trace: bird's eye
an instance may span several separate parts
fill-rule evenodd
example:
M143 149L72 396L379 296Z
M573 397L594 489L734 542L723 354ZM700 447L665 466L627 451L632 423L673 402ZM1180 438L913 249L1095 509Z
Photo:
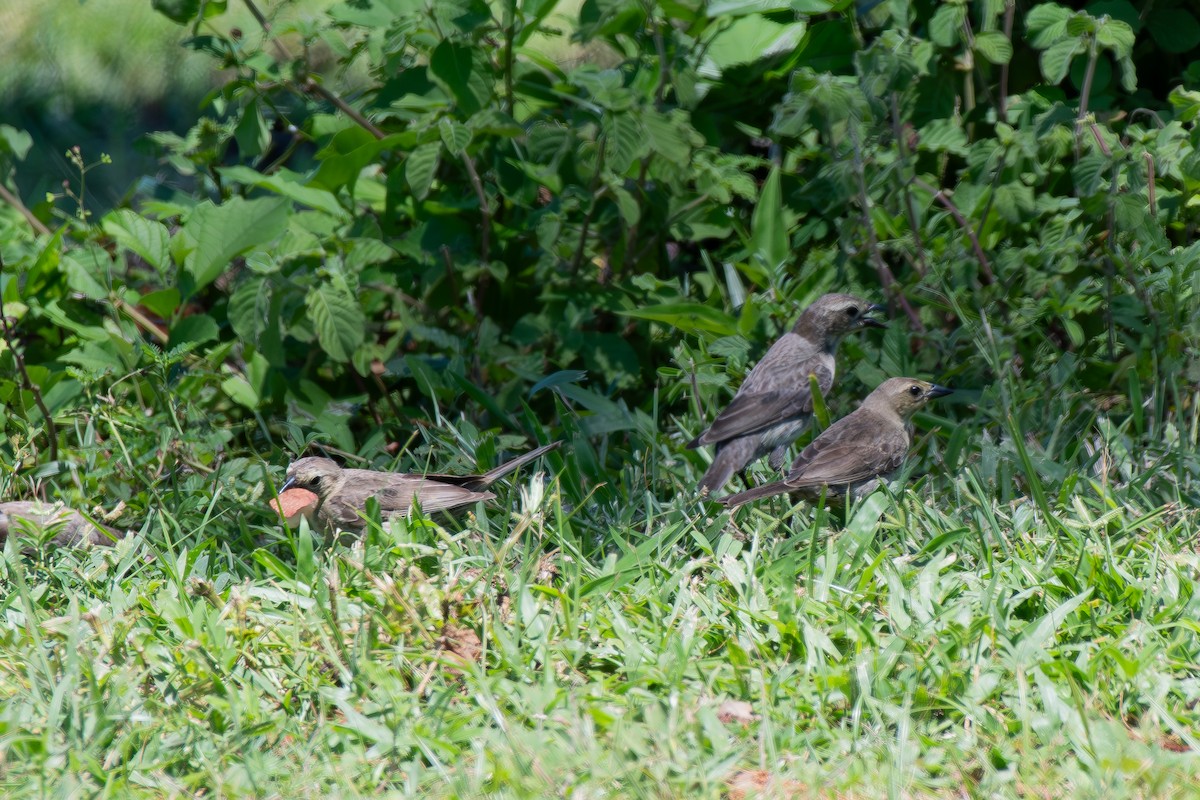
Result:
M845 313L851 318L855 318L859 315L860 311L857 307L852 306L845 309Z
M914 397L914 398L920 396L922 393L920 386L912 385L909 390L910 395Z

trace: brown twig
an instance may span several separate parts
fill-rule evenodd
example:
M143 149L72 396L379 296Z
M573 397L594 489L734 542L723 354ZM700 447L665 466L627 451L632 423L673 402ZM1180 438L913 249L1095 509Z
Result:
M979 262L985 285L995 283L995 275L976 234L956 205L947 197L941 189L936 189L915 176L912 181L915 185L931 194L935 200L943 205L955 219L971 241L976 256Z
M318 95L333 105L349 117L361 127L377 139L382 140L387 135L339 96L315 81L312 76L307 76L299 87L305 92Z
M33 383L26 368L24 359L17 347L8 317L0 304L0 323L3 329L3 338L13 356L18 371L22 380L22 388L30 392L46 423L46 431L49 447L50 460L55 463L58 459L57 429L52 416L46 405L39 387ZM0 274L5 267L0 257Z
M862 215L861 221L867 238L867 247L871 260L875 267L882 288L894 295L915 330L920 333L924 332L925 328L917 313L901 291L895 291L891 288L897 283L895 276L882 256L870 212L871 206L865 179L865 171L857 129L850 125L854 157L854 168L858 180L859 198Z
M1144 154L1147 170L1147 180L1149 209L1151 216L1157 216L1156 207L1156 184L1154 156L1148 152Z
M917 260L916 267L919 275L924 276L927 271L923 241L921 236L911 193L908 182L904 182L902 186L905 210L913 237L916 250ZM907 163L908 153L899 116L897 94L892 91L890 99L891 113L893 132L902 161Z
M462 158L472 186L480 204L481 220L481 232L480 255L481 261L486 264L490 258L490 229L492 221L492 215L485 190L474 163L470 155L464 152Z
M169 335L151 320L134 307L118 297L113 297L114 306L132 319L137 326L153 336L164 346L169 343Z

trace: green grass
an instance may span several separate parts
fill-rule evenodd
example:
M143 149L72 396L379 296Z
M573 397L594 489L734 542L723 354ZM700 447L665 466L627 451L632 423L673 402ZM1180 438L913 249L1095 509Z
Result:
M1090 480L1048 515L1028 498L998 503L974 465L958 478L923 480L895 496L877 493L836 523L842 512L768 502L731 519L693 504L684 488L699 466L661 444L590 501L569 506L560 487L575 480L575 456L553 457L565 483L550 482L542 502L515 487L477 517L396 524L348 547L269 523L250 477L219 481L219 492L194 477L115 550L19 552L10 541L0 569L5 592L0 648L0 774L8 796L185 796L723 797L731 783L770 779L764 796L871 797L1186 797L1196 793L1200 684L1195 511L1140 502L1138 489ZM667 470L678 491L649 492L648 469Z

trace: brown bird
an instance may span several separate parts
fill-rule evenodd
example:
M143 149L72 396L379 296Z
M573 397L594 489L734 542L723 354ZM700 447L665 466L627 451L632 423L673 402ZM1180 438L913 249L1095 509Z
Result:
M363 514L368 497L376 497L384 519L396 514L408 514L416 501L426 513L448 510L496 497L485 488L505 475L559 447L562 442L554 442L518 457L481 475L405 474L358 469L344 469L328 458L308 457L297 460L288 467L285 481L280 488L281 493L295 486L314 492L319 497L315 513L322 530L361 531L365 525Z
M810 443L798 456L784 479L721 498L716 501L730 508L758 499L790 491L812 500L824 490L831 497L843 496L848 490L860 498L868 494L903 464L912 442L911 415L932 399L950 394L953 390L916 379L898 377L888 379L867 396L858 409L837 421Z
M11 536L25 533L35 536L41 536L48 532L53 534L50 542L59 546L75 546L85 542L95 545L112 545L126 534L102 524L92 522L79 512L60 503L48 503L33 501L14 501L0 504L0 546Z
M729 405L720 413L711 426L688 444L688 449L707 444L716 444L714 459L697 486L703 492L712 492L723 486L733 474L764 455L770 454L769 463L774 470L783 465L789 445L807 428L814 407L809 378L814 375L823 396L832 388L836 373L835 354L841 338L847 333L867 327L886 327L883 322L869 315L885 308L847 294L825 294L805 309L792 329L777 340L746 377Z

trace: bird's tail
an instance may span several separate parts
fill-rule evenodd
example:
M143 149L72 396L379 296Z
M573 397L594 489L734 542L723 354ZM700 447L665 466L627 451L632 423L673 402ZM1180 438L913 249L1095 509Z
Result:
M562 445L562 441L556 441L519 456L497 467L478 477L479 488L487 486L504 476L516 470L525 464L537 459L547 453L556 449Z
M713 500L731 509L752 501L788 492L793 488L783 481L776 481L771 483L754 487L738 493Z

